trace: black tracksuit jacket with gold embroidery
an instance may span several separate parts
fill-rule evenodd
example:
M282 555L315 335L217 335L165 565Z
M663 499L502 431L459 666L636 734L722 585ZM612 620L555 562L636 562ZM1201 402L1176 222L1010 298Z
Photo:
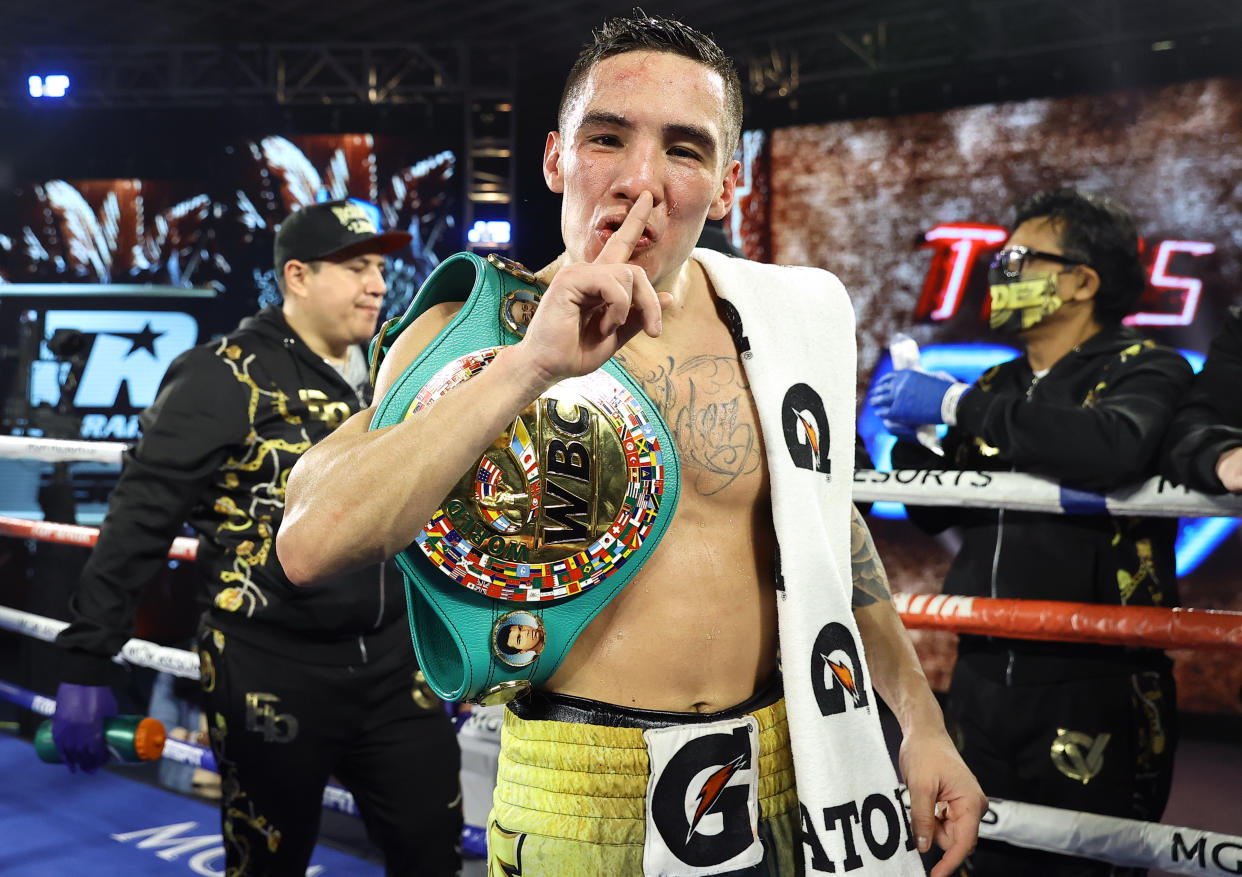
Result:
M1216 463L1222 453L1242 446L1242 309L1233 308L1227 317L1225 327L1213 340L1204 365L1173 421L1165 440L1164 473L1173 481L1207 493L1220 494L1227 492L1216 472Z
M1055 363L1046 375L1037 379L1025 355L988 370L960 401L957 420L944 439L944 458L908 441L900 441L893 452L893 467L1020 472L1044 476L1078 489L1102 493L1154 475L1158 450L1172 415L1191 382L1192 371L1180 353L1154 344L1128 327L1106 328ZM928 533L960 526L961 546L946 576L943 592L961 595L1172 607L1178 605L1174 552L1177 518L1038 513L1012 510L910 507L910 518ZM1044 645L1006 641L1023 651ZM964 648L977 638L963 637Z
M142 437L126 458L97 542L70 602L72 623L56 640L65 650L61 679L78 684L106 684L110 659L132 634L135 611L144 586L166 562L171 542L187 522L199 536L198 558L207 622L229 634L284 653L292 649L316 663L352 664L367 660L366 643L396 625L405 628L405 597L400 573L393 564L368 568L311 588L298 588L287 579L275 555L274 538L283 516L284 490L290 469L302 453L368 402L294 333L278 308L270 307L244 320L232 334L186 351L170 365L154 403L141 415Z

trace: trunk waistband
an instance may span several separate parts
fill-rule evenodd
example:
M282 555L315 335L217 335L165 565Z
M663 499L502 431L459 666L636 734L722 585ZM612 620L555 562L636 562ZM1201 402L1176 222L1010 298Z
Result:
M711 713L664 711L630 708L585 698L536 690L529 695L510 702L507 706L518 718L528 721L552 721L568 723L644 729L713 722L747 715L776 703L783 695L782 675L778 672L772 675L750 698L729 708Z

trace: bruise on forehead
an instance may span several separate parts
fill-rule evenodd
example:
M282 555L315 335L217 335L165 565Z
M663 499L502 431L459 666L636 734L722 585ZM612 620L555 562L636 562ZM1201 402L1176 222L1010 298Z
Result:
M664 93L675 89L678 96L691 92L699 98L716 106L717 111L708 111L721 130L712 132L713 124L700 124L694 119L675 120L664 126L665 137L690 141L715 154L721 153L720 137L725 136L728 126L727 96L724 82L717 72L699 62L668 52L635 51L612 56L599 61L580 82L579 87L566 108L562 134L589 124L610 124L622 128L633 127L622 108L590 106L602 91L613 88L632 98L643 88ZM697 67L703 76L688 76L674 64L672 68L658 71L652 69L665 57Z

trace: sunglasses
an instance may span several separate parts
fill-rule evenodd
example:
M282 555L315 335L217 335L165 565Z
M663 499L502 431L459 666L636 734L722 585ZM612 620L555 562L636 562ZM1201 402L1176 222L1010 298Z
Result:
M1035 250L1024 246L1017 246L1001 250L996 253L990 265L990 271L998 274L1007 279L1014 279L1021 275L1028 260L1043 260L1065 265L1083 265L1083 261L1062 255Z

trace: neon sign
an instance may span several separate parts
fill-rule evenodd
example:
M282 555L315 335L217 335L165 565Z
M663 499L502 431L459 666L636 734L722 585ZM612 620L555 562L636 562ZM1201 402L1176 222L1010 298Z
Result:
M1171 292L1180 291L1184 296L1166 293L1163 297L1173 304L1180 297L1184 301L1178 313L1166 313L1138 312L1122 321L1128 325L1188 325L1193 321L1198 305L1202 289L1202 281L1197 278L1173 276L1167 273L1169 260L1176 253L1186 253L1196 257L1214 253L1216 248L1212 243L1196 241L1166 240L1160 243L1150 271L1149 282L1151 287Z
M935 321L945 320L956 313L971 269L980 254L1000 246L1008 237L1008 230L1002 226L974 224L940 224L924 234L923 248L933 249L933 257L916 310L916 319L930 318Z

